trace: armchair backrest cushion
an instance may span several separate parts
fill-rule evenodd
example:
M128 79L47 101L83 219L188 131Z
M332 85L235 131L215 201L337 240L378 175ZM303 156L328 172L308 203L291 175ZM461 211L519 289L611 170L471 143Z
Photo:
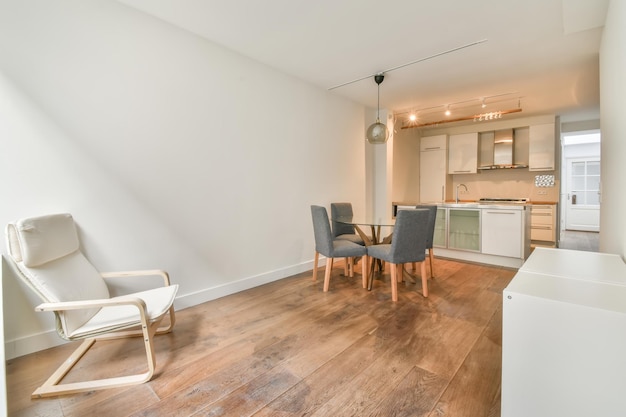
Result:
M110 298L109 290L101 275L79 250L79 242L73 218L68 214L55 214L19 220L7 226L7 236L10 256L16 264L22 278L39 296L45 302L56 302L106 299ZM60 335L65 337L88 321L99 309L95 308L66 311L57 315Z
M18 262L23 262L26 267L35 267L67 255L79 249L79 242L74 222L71 214L57 214L30 218L22 219L9 226L8 230L9 250L12 257Z

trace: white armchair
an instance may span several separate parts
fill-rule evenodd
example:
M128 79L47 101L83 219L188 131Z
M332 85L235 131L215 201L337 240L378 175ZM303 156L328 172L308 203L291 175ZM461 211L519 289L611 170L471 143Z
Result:
M175 323L174 301L179 285L170 285L168 273L158 270L151 270L110 273L99 273L80 251L78 237L73 218L70 214L54 214L44 216L22 219L7 225L6 232L9 255L13 261L20 277L44 302L34 308L38 311L50 311L55 313L58 334L66 340L85 340L76 350L47 381L33 392L32 397L36 398L144 383L152 378L156 365L153 341L153 335L170 332ZM138 374L62 384L62 379L97 340L129 337L143 336L147 359L147 371ZM162 276L163 286L134 293L111 297L106 277L132 277ZM169 319L161 327L161 322L169 313Z

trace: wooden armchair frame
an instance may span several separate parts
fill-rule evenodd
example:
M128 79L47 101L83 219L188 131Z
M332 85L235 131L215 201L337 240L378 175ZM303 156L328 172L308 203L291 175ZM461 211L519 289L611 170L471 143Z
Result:
M126 305L132 305L137 307L140 317L140 324L131 325L130 329L103 333L97 336L85 338L79 346L45 382L32 393L32 398L40 398L88 391L100 389L113 388L144 383L152 379L156 366L156 361L153 340L154 335L169 333L175 324L175 313L173 305L169 310L157 317L149 321L146 304L141 298L130 296L122 296L108 299L52 303L43 303L34 308L39 312L49 311L56 313L63 311L99 307ZM61 381L95 343L96 341L126 338L143 336L147 362L147 372L138 374L62 384ZM159 275L163 276L165 287L170 285L169 276L166 271L156 270L142 270L138 271L109 272L101 274L103 278L149 276ZM170 317L167 326L159 327L163 319L169 312Z

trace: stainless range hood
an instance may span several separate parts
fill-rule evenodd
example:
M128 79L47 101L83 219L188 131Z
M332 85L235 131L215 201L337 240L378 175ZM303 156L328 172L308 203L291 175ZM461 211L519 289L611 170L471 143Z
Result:
M514 164L513 151L514 153L514 133L513 129L502 129L494 132L493 147L493 164L480 166L479 169L483 170L498 169L505 169L526 168L528 165Z

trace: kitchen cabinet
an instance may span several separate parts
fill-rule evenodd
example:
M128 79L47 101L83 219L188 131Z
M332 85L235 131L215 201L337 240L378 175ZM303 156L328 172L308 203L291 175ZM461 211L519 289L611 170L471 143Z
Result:
M523 246L524 242L523 211L513 207L511 209L493 208L487 208L482 210L481 239L481 252L486 254L519 258L524 257Z
M551 171L555 170L555 126L553 122L547 124L533 125L529 127L529 171Z
M420 141L420 203L441 202L445 200L447 180L447 135L437 135L439 136L423 137Z
M437 249L434 255L449 258L515 268L519 268L530 253L530 206L524 205L461 203L437 203L438 208L433 239L433 244ZM500 215L495 213L499 210L516 212L510 217L496 217ZM401 207L401 203L394 203L393 208L394 212Z
M479 148L478 152L479 156L479 167L491 167L494 163L494 138L495 136L494 131L489 131L485 132L479 132Z
M443 207L438 207L437 212L436 218L435 227L433 238L433 246L438 247L447 247L447 209Z
M460 174L477 173L478 159L478 132L473 133L450 135L449 138L448 169L448 174Z
M556 242L556 204L547 204L545 205L533 205L531 212L531 239L534 245L542 245L555 246Z
M480 251L480 209L468 209L448 208L448 248L452 249L472 251Z

